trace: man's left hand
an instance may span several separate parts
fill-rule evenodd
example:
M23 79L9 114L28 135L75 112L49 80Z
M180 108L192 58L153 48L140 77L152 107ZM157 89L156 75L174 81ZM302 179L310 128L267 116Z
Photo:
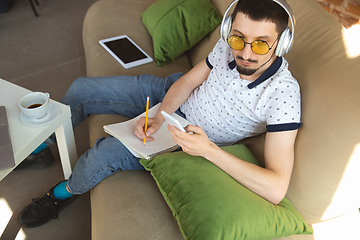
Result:
M175 143L181 147L183 151L191 155L196 156L201 156L206 158L212 148L217 147L213 142L211 142L205 133L199 126L189 125L184 128L187 133L182 132L178 129L176 127L168 125L168 129Z

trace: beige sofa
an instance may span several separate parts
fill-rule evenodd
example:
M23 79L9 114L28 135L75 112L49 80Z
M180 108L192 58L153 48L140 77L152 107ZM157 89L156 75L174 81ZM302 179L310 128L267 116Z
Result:
M345 31L339 23L335 20L314 0L288 0L294 11L297 21L294 46L289 54L285 55L290 64L290 70L300 83L302 94L302 119L303 125L300 129L296 143L296 156L295 165L287 197L315 232L311 235L291 236L283 239L314 239L318 240L341 239L360 239L360 220L359 215L360 197L360 176L358 172L360 168L360 84L360 57L353 54L347 43ZM91 191L92 225L92 239L100 240L105 239L164 239L169 240L182 239L178 226L149 172L143 171L125 171L116 173L103 181ZM155 0L99 0L89 10L84 21L83 36L88 76L133 75L147 73L163 77L176 72L186 72L195 64L205 58L219 38L218 28L187 53L178 58L174 63L163 67L157 67L155 62L126 70L119 64L98 44L98 40L109 37L126 34L136 41L148 54L153 55L152 39L141 21L140 14ZM105 135L102 129L103 124L117 122L124 119L120 116L98 115L89 119L91 146L98 137ZM258 159L262 160L264 135L244 141ZM223 14L231 0L211 0L212 4Z

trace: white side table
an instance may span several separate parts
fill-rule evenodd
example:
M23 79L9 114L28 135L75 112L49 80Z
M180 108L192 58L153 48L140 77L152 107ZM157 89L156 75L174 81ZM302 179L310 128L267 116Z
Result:
M20 110L18 106L18 100L23 96L31 91L11 83L0 78L0 104L6 107L9 123L10 133L14 154L16 166L14 168L18 165L33 151L52 134L55 132L62 166L65 179L68 179L72 171L71 166L71 160L77 160L77 155L71 119L70 107L50 99L50 102L56 106L59 112L56 118L50 123L44 126L31 127L25 124L20 120ZM10 169L0 170L0 181L11 172L13 168Z

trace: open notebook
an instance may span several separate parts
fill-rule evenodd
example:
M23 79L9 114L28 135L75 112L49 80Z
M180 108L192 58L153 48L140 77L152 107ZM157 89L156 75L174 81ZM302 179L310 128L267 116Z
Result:
M14 157L11 140L10 135L8 122L7 117L6 109L4 106L0 106L0 170L9 168L14 167L15 163Z
M105 132L115 137L123 143L134 156L141 158L149 159L153 157L162 153L170 152L175 150L179 147L173 140L167 128L166 121L156 133L151 136L154 137L154 141L150 142L147 142L144 147L143 141L136 137L134 133L136 124L136 122L141 116L145 116L145 111L144 113L134 118L124 122L108 125L103 126ZM184 127L191 123L174 112L171 116L172 116L178 120L183 127ZM151 118L155 116L158 111L161 103L160 103L149 109L148 117Z

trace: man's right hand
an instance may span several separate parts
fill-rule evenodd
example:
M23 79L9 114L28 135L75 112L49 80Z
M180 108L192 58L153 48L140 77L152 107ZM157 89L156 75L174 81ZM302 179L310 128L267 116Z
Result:
M158 131L164 121L163 120L159 120L156 118L148 118L147 127L147 131L146 133L147 137L147 141L153 141L154 139L151 135ZM135 135L140 139L143 140L145 137L144 129L145 127L145 117L141 117L136 123L135 131Z

